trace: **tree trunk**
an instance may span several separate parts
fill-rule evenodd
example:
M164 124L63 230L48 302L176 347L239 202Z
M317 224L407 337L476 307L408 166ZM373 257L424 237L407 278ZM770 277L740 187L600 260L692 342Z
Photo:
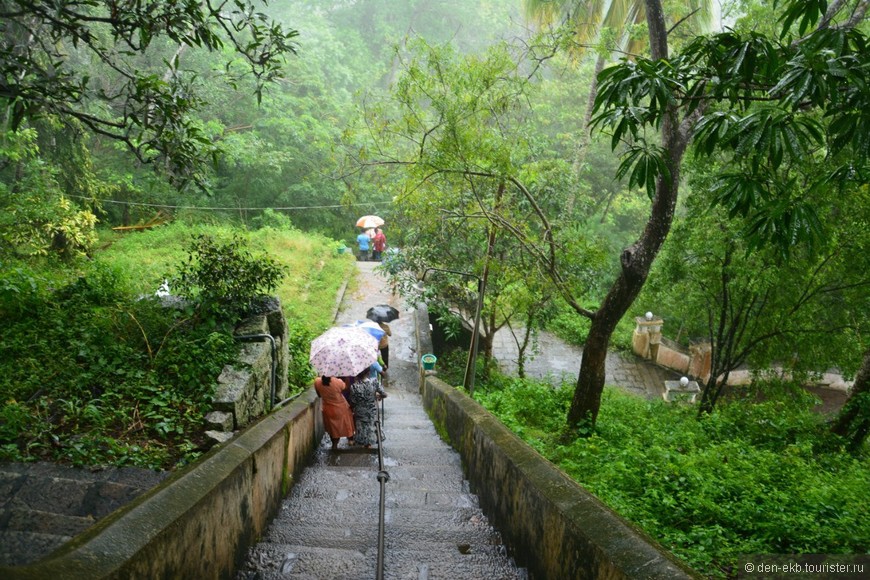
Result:
M870 432L870 348L865 352L862 366L856 377L849 397L832 426L831 431L835 434L848 439L850 447L854 449L859 448Z
M478 294L479 305L476 309L475 321L480 315L480 311L482 307L488 280L491 261L496 240L497 228L491 223L489 228L486 252L482 277L479 279ZM473 395L474 389L474 382L473 378L476 372L476 357L479 346L479 324L475 323L472 333L472 344L470 354L467 361L466 368L464 386L468 391L469 395ZM492 347L495 331L495 318L493 313L490 326L491 331L487 333L485 347L488 351L488 357L492 357ZM507 184L503 181L499 185L496 192L493 211L497 214L500 209L502 197ZM488 377L489 363L485 367L485 372Z
M531 341L533 325L536 324L536 314L537 308L533 306L528 309L526 313L525 327L524 331L523 340L518 342L517 373L519 378L524 379L526 375L525 372L525 366L526 352Z
M597 420L605 378L605 363L610 338L615 327L631 306L645 282L652 264L671 227L678 194L681 161L689 140L692 119L678 120L677 110L672 106L665 116L662 125L662 143L670 179L659 176L649 220L639 240L622 252L620 274L592 319L590 331L585 344L577 384L567 418L569 438L574 433L587 436L591 434ZM660 0L646 0L651 54L653 59L667 59L667 34Z
M590 90L584 115L582 131L575 150L575 156L572 168L576 175L580 172L584 163L590 140L590 125L595 101L598 90L598 75L603 69L606 62L604 56L599 55L597 59L593 76L590 85Z

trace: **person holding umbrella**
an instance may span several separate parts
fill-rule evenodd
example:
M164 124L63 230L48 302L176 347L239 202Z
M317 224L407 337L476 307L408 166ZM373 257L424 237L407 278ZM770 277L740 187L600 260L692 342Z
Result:
M365 215L358 219L356 223L357 227L363 228L364 231L357 236L357 241L360 251L360 261L368 261L369 257L369 249L372 244L375 233L374 228L378 228L385 223L383 219L378 216L372 215Z
M387 323L396 319L399 317L398 310L391 306L385 304L382 304L371 307L367 312L367 319L377 323L385 333L380 337L378 346L381 358L383 361L383 370L386 371L389 365L389 336L391 336L391 329Z
M315 379L314 386L316 393L322 400L322 415L325 429L329 435L333 450L337 449L341 438L346 437L350 445L354 443L354 417L348 402L344 395L347 386L342 380L336 377L322 376Z
M379 326L384 332L379 341L378 347L380 355L380 358L383 362L383 371L386 372L389 365L389 336L391 336L391 330L388 324L380 321Z
M378 419L377 402L387 396L380 384L376 375L372 376L370 368L358 374L350 388L349 400L353 410L353 414L355 434L355 444L362 445L368 448L378 442L377 438L376 423Z
M378 338L360 326L332 327L311 342L309 362L320 376L315 382L315 389L324 402L322 410L325 426L332 442L332 448L336 449L341 437L354 437L353 416L343 393L347 383L336 377L349 376L356 376L368 370L378 357Z
M367 233L363 231L358 235L356 239L358 244L359 250L359 254L358 261L369 261L369 254L371 239Z
M377 228L375 231L375 235L372 240L373 246L373 259L376 261L381 261L383 252L386 248L386 237L381 228Z

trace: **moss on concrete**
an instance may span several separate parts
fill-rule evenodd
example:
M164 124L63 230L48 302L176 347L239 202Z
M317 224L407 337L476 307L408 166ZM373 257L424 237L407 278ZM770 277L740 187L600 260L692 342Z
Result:
M426 377L423 386L423 401L438 429L447 431L446 441L452 441L455 449L460 453L467 476L483 510L501 533L517 562L528 568L533 578L643 578L679 579L695 577L695 573L686 567L657 543L607 507L512 433L475 401L434 377Z

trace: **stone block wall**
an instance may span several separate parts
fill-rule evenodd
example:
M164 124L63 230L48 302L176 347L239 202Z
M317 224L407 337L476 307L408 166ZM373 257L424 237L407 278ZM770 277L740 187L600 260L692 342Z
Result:
M272 376L273 363L275 367L274 398L276 402L284 399L288 391L287 379L289 358L288 347L288 329L279 300L275 298L269 300L266 311L243 320L236 328L235 335L243 342L238 363L226 366L217 380L218 384L214 399L214 412L208 415L208 428L213 431L225 433L240 429L267 412L271 408L273 395ZM273 356L272 340L275 345L275 352Z

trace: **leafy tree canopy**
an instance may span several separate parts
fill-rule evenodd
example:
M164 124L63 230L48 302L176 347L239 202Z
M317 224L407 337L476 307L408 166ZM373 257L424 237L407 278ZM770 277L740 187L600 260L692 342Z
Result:
M4 0L0 4L0 101L5 106L4 125L14 131L26 122L49 114L64 119L76 119L93 132L122 142L143 162L159 162L176 184L182 185L191 181L202 184L201 163L215 152L215 147L191 116L203 103L195 89L195 75L181 70L181 55L187 47L223 53L227 81L236 82L245 71L255 78L254 91L259 99L265 84L278 76L285 56L295 52L293 41L298 32L279 25L257 10L255 1L171 0L153 3L139 0L71 0L56 2Z

